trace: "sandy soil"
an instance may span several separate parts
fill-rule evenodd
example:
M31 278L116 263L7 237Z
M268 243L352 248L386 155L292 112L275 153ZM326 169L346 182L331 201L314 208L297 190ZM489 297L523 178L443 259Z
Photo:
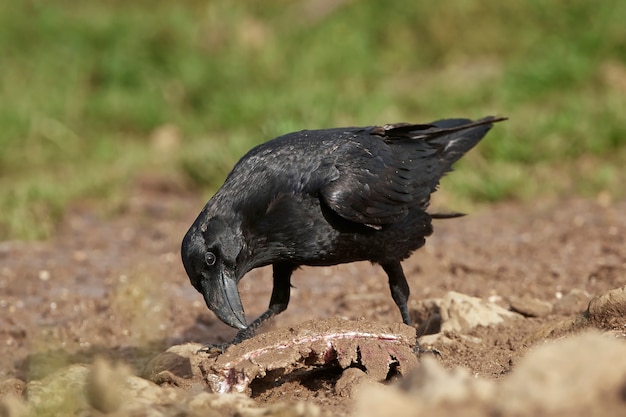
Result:
M205 202L165 181L149 179L142 181L120 214L104 219L88 203L70 210L53 240L35 243L1 242L0 252L0 394L21 393L27 381L41 378L72 363L92 363L95 357L102 356L129 364L135 374L141 375L149 360L170 346L186 342L215 343L229 340L235 333L209 312L198 293L191 287L180 262L179 250L181 238ZM450 333L432 343L442 353L438 361L446 368L462 365L472 375L495 380L511 372L529 348L569 331L559 324L583 312L593 296L626 285L626 202L575 200L499 204L462 218L436 221L434 234L423 248L403 263L412 292L410 308L418 323L429 316L421 300L440 297L451 291L478 297L522 313L525 318L490 327L479 326L463 335ZM368 263L356 263L326 268L302 268L294 273L292 297L289 309L262 328L261 332L295 326L306 320L336 317L397 324L401 318L390 296L383 270ZM315 403L330 414L350 413L352 404L333 390L341 372L329 370L282 382L279 386L255 386L250 395L259 404L303 400ZM271 290L271 270L266 268L250 272L239 285L248 318L254 318L266 308Z

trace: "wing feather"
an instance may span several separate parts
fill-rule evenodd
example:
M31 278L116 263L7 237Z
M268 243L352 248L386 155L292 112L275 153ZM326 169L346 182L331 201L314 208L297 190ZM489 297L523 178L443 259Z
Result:
M339 177L321 188L320 193L323 200L329 207L341 216L351 221L373 226L381 226L399 221L406 216L410 207L417 204L424 204L432 191L430 185L440 174L435 160L430 161L436 154L436 149L421 141L406 140L405 147L398 143L391 144L377 136L365 136L358 141L348 142L341 148L341 159L337 160L336 168L339 173Z
M430 199L430 194L436 190L440 179L462 155L478 143L495 122L506 120L506 118L490 116L476 121L465 119L445 119L426 124L411 124L403 123L359 129L350 139L346 138L336 150L335 178L321 186L320 193L323 201L333 210L343 218L377 228L402 220L414 206L426 210Z

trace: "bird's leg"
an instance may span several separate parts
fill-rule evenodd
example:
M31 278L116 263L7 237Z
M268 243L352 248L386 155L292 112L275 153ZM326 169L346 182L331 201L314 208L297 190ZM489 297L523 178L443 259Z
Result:
M398 260L393 262L385 263L381 263L382 267L387 274L389 279L389 285L392 297L399 309L404 323L410 326L411 324L411 320L409 314L407 302L410 294L410 290L400 262Z
M246 328L239 331L231 343L236 344L253 336L257 328L272 317L284 311L288 305L290 297L290 291L291 287L290 282L291 275L295 267L290 264L278 263L273 265L273 289L268 309L263 313Z
M411 325L411 321L408 309L408 298L410 294L410 290L400 262L397 261L393 262L380 264L389 277L389 285L393 299L400 310L404 324ZM417 340L417 337L421 336L424 331L420 328L416 330L416 344L414 348L415 355L421 355L425 353L429 353L437 356L441 356L440 352L435 349L430 349L422 348Z

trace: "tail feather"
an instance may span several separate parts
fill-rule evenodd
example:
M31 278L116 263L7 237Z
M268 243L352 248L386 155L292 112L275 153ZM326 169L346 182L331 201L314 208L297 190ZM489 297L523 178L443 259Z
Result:
M498 118L491 116L473 122L467 119L446 119L433 122L432 125L436 126L434 133L435 137L431 136L428 142L440 147L440 157L442 162L447 170L466 153L476 145L488 132L492 127L495 122L506 120L506 118Z
M440 212L436 212L428 214L434 219L446 219L462 217L466 215L465 213L455 212L448 212L442 213L444 212L438 213Z
M387 140L392 141L399 138L406 138L425 141L439 150L439 155L442 166L443 172L449 171L452 165L479 142L483 138L496 122L508 120L504 117L489 116L475 121L462 118L443 119L427 124L416 124L402 123L383 125L382 130Z

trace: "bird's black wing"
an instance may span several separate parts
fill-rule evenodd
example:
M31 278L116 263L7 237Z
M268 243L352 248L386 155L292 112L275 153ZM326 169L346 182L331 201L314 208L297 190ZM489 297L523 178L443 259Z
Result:
M435 191L442 176L451 169L451 165L476 144L489 130L494 122L501 121L505 118L488 117L474 122L467 119L447 119L425 124L394 124L363 129L354 139L345 141L338 151L336 169L339 177L321 187L320 194L324 202L333 210L345 219L375 227L397 222L406 216L411 207L427 208L431 193Z
M438 181L441 171L437 156L437 149L424 141L407 138L387 136L385 132L394 127L386 126L385 128L377 127L371 128L356 138L343 144L338 151L339 156L335 167L339 173L339 177L321 187L320 194L324 202L334 211L345 219L375 227L397 222L406 216L410 207L416 205L426 207L431 191L431 184Z

